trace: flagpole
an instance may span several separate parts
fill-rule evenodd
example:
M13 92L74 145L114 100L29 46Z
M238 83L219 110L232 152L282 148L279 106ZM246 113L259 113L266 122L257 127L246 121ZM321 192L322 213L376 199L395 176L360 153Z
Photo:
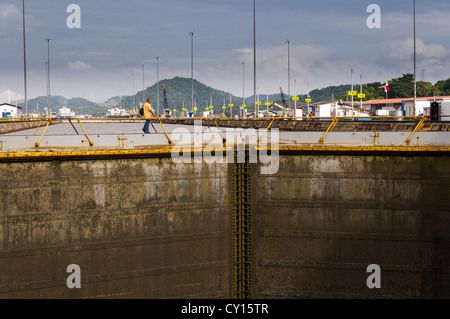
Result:
M386 82L385 90L386 94L386 108L388 104L388 83Z

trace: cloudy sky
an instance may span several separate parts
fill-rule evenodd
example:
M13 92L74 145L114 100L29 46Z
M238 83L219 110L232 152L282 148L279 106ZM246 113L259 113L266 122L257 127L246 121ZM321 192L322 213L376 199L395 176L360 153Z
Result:
M46 75L47 47L46 38L50 37L51 95L70 97L83 97L99 103L115 95L130 95L134 92L157 82L157 55L159 59L159 79L169 79L176 76L191 77L191 38L188 33L194 30L194 77L207 85L239 96L243 95L243 76L245 80L245 96L253 96L253 0L167 0L163 1L143 0L43 0L35 1L25 0L27 57L28 98L46 94ZM288 46L285 41L290 40L291 93L306 93L307 85L312 89L352 82L350 69L354 69L354 80L357 84L362 73L364 82L385 81L413 71L413 0L256 0L257 85L259 94L277 93L280 86L288 92ZM416 0L417 52L417 69L419 78L422 69L426 71L426 78L429 82L450 78L450 0ZM10 89L24 95L23 72L22 0L0 0L0 92ZM367 11L370 4L377 4L381 10L381 28L369 28L366 21L372 13ZM66 12L70 4L77 4L81 10L80 28L68 28L67 21L72 12Z

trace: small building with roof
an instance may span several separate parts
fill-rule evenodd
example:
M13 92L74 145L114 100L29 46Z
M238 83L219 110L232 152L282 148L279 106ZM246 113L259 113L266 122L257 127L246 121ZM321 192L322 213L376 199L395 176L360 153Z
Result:
M0 112L1 118L11 118L20 117L22 114L22 107L17 106L9 103L1 103L0 106Z
M413 114L414 106L414 98L404 98L388 99L372 100L366 101L362 103L364 108L372 115L387 116L411 116L415 115L418 116L422 115L429 116L430 114L430 106L432 102L437 102L439 103L443 101L450 100L450 96L437 96L433 97L416 97L416 107L415 114Z

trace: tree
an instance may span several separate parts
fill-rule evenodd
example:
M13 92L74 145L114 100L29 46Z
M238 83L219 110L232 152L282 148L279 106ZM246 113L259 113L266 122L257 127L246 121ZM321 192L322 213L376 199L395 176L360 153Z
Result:
M417 90L417 96L420 97L428 97L436 95L439 95L439 89L431 83L429 82L422 81L418 81L416 84Z
M438 94L444 96L450 96L450 78L446 80L442 80L438 81L435 85L435 87L438 91Z
M388 81L389 87L389 97L392 98L409 98L413 96L414 96L414 78L413 74L405 74L401 77L393 79L389 82Z

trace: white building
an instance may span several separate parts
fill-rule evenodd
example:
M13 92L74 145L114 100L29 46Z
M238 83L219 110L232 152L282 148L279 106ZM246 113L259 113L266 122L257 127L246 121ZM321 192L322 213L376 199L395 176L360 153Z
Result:
M331 101L316 103L313 104L313 112L315 117L325 118L340 117L355 117L366 116L365 109L361 110L358 104L354 102L354 107L352 107L339 101L335 100L336 101ZM353 113L351 112L353 108Z
M434 97L416 97L416 104L415 115L414 112L414 98L383 99L381 100L372 100L363 102L363 106L373 115L384 116L419 116L423 115L427 116L430 115L430 107L431 103L435 101L440 103L444 100L450 99L450 96L438 96Z
M7 103L4 103L0 104L0 110L1 118L13 118L20 117L22 114L22 107L21 107Z

